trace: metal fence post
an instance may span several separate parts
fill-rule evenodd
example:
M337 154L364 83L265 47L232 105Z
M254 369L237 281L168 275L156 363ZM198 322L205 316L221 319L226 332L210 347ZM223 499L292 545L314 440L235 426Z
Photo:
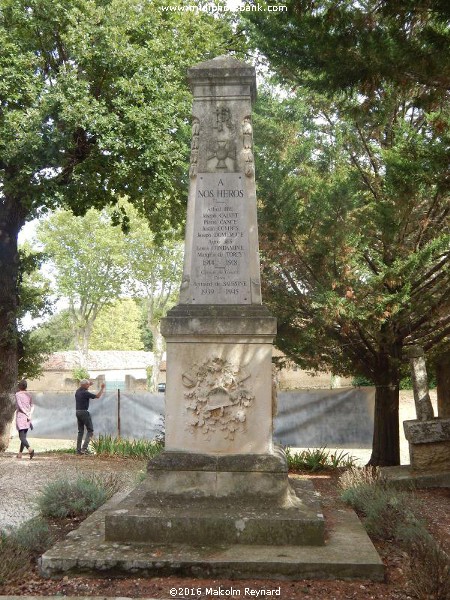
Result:
M121 424L120 405L120 389L118 389L117 392L117 435L119 439L121 435Z

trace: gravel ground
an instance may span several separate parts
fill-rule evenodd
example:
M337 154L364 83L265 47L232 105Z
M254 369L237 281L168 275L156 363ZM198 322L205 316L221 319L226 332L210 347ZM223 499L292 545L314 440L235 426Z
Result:
M47 483L60 479L75 480L80 474L102 473L115 472L120 479L124 487L131 490L137 483L140 473L146 468L146 461L140 461L111 458L97 458L86 456L79 456L68 454L40 454L44 448L49 446L48 441L33 440L37 452L32 461L25 454L23 460L18 460L13 452L0 453L0 529L12 526L16 526L31 518L37 514L37 509L34 503L37 495ZM61 444L56 447L61 448Z

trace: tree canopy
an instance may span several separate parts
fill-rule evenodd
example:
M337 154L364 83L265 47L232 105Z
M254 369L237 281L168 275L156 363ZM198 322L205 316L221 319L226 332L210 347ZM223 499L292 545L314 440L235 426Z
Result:
M138 350L144 350L144 344L142 340L142 312L141 308L136 301L130 298L125 298L114 302L111 306L106 306L100 311L94 324L90 338L90 342L89 346L91 350L121 350L125 351Z
M255 135L261 215L261 237L266 301L271 305L279 321L278 345L299 363L310 368L331 368L337 373L359 373L371 379L377 385L374 442L371 464L399 464L398 386L403 362L403 346L418 342L429 351L447 346L450 331L449 210L448 150L449 146L449 34L445 22L446 8L442 2L405 2L288 2L288 17L268 18L265 12L249 14L254 42L267 56L280 81L291 86L282 98L260 98Z
M111 225L111 215L106 211L101 212L90 208L85 215L76 217L71 212L62 210L56 212L39 224L37 232L38 239L43 245L45 253L51 260L54 267L53 277L56 292L68 302L76 350L80 352L80 363L83 367L87 360L90 338L94 324L101 309L112 304L122 293L129 278L128 266L125 254L125 239L119 225Z
M162 0L0 0L0 38L2 42L0 70L0 258L2 265L0 272L0 354L0 448L4 448L8 435L6 429L13 413L13 391L17 377L18 346L17 331L19 258L17 248L17 234L26 221L61 206L81 216L90 207L100 208L115 204L120 194L125 195L148 217L155 232L162 238L167 230L177 227L184 218L186 162L188 153L189 119L191 100L185 80L186 69L196 63L237 48L241 40L234 38L226 15L221 20L202 12L164 11ZM119 210L115 218L126 225L126 216Z
M37 237L52 265L55 291L69 303L68 311L75 348L80 352L80 366L86 366L89 349L143 349L141 326L151 332L153 357L151 385L156 390L164 347L163 340L160 330L160 320L176 300L181 280L183 246L174 231L171 239L167 238L162 247L158 245L148 223L129 202L122 200L117 206L128 218L127 233L123 232L119 225L114 225L114 211L89 209L84 216L75 216L69 211L59 210L40 223L37 229ZM44 326L44 340L53 330ZM140 309L131 297L139 300Z

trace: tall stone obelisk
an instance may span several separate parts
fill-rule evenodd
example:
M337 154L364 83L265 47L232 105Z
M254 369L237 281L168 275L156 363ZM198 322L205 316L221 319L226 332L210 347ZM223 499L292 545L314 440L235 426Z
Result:
M255 73L253 68L230 57L221 57L196 65L188 71L194 97L189 196L186 233L184 274L179 303L163 320L161 330L167 341L166 426L165 451L148 462L148 477L116 509L105 515L105 538L110 541L217 546L221 544L320 545L324 543L323 518L315 502L307 501L289 483L286 456L272 444L272 344L277 322L261 304L251 110L255 94Z
M219 57L192 67L188 74L194 98L190 166L190 183L186 229L184 270L179 303L162 322L162 331L167 343L166 426L166 449L207 454L272 454L272 405L271 366L272 344L277 322L261 304L261 294L251 108L256 95L255 69L230 57Z

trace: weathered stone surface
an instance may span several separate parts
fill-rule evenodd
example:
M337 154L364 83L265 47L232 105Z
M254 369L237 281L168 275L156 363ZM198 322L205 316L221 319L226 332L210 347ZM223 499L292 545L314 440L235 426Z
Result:
M264 485L273 484L268 473L226 473L217 473L218 481L237 478L239 483L222 481L225 493L218 492L216 498L211 494L201 496L196 485L184 494L175 493L157 493L154 488L155 484L153 474L118 505L116 510L108 512L105 517L105 539L112 541L143 543L159 543L172 544L188 541L191 546L221 544L319 545L324 543L324 523L319 502L315 496L310 482L300 481L296 484L296 493L289 484L285 473L279 474L279 494L274 497L272 488L265 492ZM252 477L260 480L260 487L248 490L246 480ZM200 472L202 478L209 473ZM186 472L190 477L196 472Z
M183 280L180 292L180 303L208 305L213 304L226 305L261 304L261 294L256 207L256 193L253 152L253 136L251 120L251 106L255 97L256 81L254 68L229 57L218 57L189 69L189 81L194 94L190 173Z
M167 343L166 423L166 450L222 455L273 453L272 432L272 344L276 331L276 321L262 305L261 292L251 111L256 89L255 68L225 55L197 65L188 71L193 96L193 109L190 178L185 239L185 255L179 304L162 320L161 329Z
M132 573L142 576L161 576L170 575L195 577L249 579L259 578L282 579L365 579L379 581L384 580L384 566L359 520L352 510L330 511L333 523L326 545L314 546L224 545L217 544L212 547L193 547L185 543L174 546L109 542L104 539L104 513L115 508L122 497L118 495L82 523L80 527L42 556L39 564L41 572L48 577L70 574L100 572L113 575Z
M429 394L427 373L426 369L425 356L423 349L418 346L414 346L409 349L408 353L410 360L413 388L414 397L416 409L417 419L424 421L432 419L435 416Z
M421 472L413 469L411 465L403 465L391 467L381 467L381 473L386 479L388 484L400 489L429 488L450 488L450 470L440 471L426 470Z
M152 503L156 495L159 499L168 496L191 498L232 498L235 503L237 498L242 502L249 502L255 507L270 501L281 505L285 502L289 489L287 475L287 462L284 452L276 447L274 455L249 455L215 456L166 451L148 463L148 479L143 486L147 490L143 497Z
M261 454L214 456L196 453L176 452L165 451L149 461L147 469L149 471L169 470L171 469L179 471L244 472L250 472L287 473L288 469L286 457L284 452L281 448L276 447L273 454L267 455Z
M410 459L413 469L419 471L450 471L450 440L432 443L416 444L410 444Z
M275 334L275 321L263 307L198 307L186 309L182 306L169 314L162 327L167 344L166 423L166 450L223 455L232 454L273 454L272 429L272 341Z
M434 418L426 421L414 420L403 421L403 425L406 439L412 444L423 444L444 441L450 441L450 419Z
M198 336L203 336L203 340L215 337L230 343L247 339L252 341L271 342L276 333L276 320L270 313L266 307L259 305L242 306L238 305L228 305L224 306L218 305L201 306L191 305L178 305L171 309L161 323L161 331L164 336L174 342L181 335L184 342L198 340Z
M197 199L195 210L193 229L193 242L190 281L192 292L189 298L191 303L204 304L250 304L252 299L252 286L249 257L250 253L249 242L250 221L247 198L246 179L244 173L199 173L197 177Z

